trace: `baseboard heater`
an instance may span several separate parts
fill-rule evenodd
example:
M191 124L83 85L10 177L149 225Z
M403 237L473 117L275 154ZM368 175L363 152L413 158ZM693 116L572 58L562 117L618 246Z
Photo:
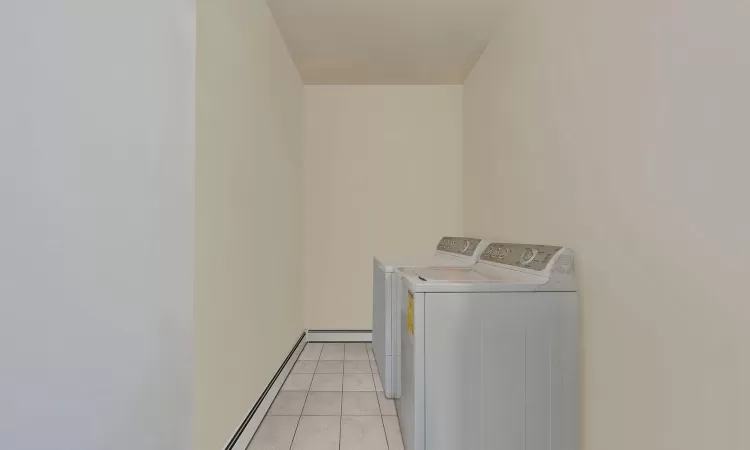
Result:
M372 342L372 330L304 330L260 396L227 444L224 450L245 450L275 398L302 350L307 342Z

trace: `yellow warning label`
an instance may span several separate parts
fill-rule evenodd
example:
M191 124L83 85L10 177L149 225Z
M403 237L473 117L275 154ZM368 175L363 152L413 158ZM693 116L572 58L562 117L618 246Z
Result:
M411 335L414 336L414 299L413 295L410 291L408 294L408 329Z

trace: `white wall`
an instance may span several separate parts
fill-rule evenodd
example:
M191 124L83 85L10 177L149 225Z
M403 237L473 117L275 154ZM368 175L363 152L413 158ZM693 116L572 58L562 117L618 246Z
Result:
M505 240L568 245L577 251L577 266L583 304L583 425L586 450L750 448L750 350L750 304L744 280L748 277L750 247L748 195L750 81L750 6L741 0L669 2L663 1L550 2L527 0L508 9L493 40L465 85L464 153L465 232L501 235Z
M190 0L75 1L18 1L0 4L0 210L0 447L4 450L38 449L83 450L119 449L182 450L190 447L190 423L192 412L192 368L194 237L194 5Z
M461 124L462 87L456 86L306 86L305 91L304 213L304 325L311 329L369 329L372 325L372 258L374 254L432 254L440 236L461 233Z
M198 0L197 162L196 229L197 236L196 323L196 399L197 403L196 450L223 448L282 362L302 331L301 280L301 261L298 256L302 245L302 84L265 2L258 0Z

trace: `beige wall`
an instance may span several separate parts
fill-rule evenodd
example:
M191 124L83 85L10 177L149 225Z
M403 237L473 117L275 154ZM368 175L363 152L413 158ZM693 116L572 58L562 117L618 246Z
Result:
M749 176L750 54L745 50L750 39L750 9L745 1L699 2L632 1L628 2L548 2L528 0L507 11L492 42L465 85L465 152L464 191L466 232L499 235L511 241L563 244L575 248L582 301L584 442L588 450L750 448L750 299L746 286L750 240Z
M264 1L198 0L197 158L196 343L196 395L195 450L221 449L280 365L302 329L300 292L301 266L295 257L301 245L302 84Z
M461 233L461 122L462 88L458 86L347 86L320 87L306 86L305 91L304 213L304 322L306 328L317 329L328 328L371 329L371 308L372 258L374 253L431 254L440 235Z

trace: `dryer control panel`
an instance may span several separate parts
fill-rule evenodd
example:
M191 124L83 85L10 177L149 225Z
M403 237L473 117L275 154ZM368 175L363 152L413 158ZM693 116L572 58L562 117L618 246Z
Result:
M552 259L562 248L558 246L535 245L502 243L494 243L489 245L481 255L481 260L539 271L545 270Z
M473 256L482 239L461 237L443 237L437 245L437 250L440 251L464 255L467 256Z

